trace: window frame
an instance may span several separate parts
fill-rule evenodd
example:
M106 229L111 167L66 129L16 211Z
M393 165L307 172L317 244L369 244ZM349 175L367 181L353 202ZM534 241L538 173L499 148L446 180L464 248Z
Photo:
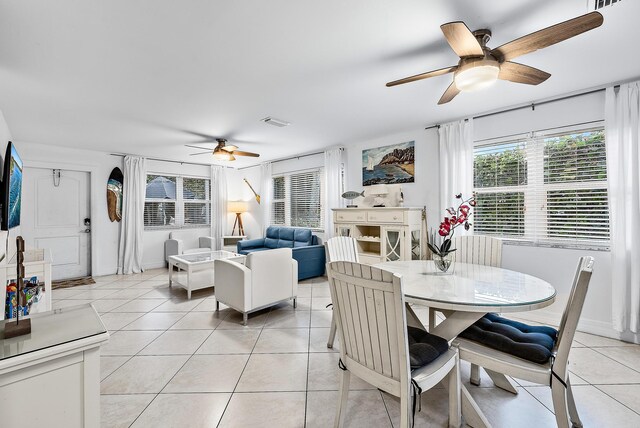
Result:
M194 229L211 229L213 218L211 210L212 208L212 193L211 178L207 177L191 175L184 175L147 171L146 176L156 176L171 177L176 179L176 199L145 198L144 200L145 206L147 202L155 203L172 202L175 204L175 218L174 225L144 225L144 231L148 230L152 231L157 230ZM209 218L208 224L203 224L185 223L185 215L186 211L185 206L190 203L204 203L208 208ZM206 199L184 199L184 179L194 179L205 180L205 193Z
M273 190L275 178L284 178L284 198L275 199L275 191L272 195L272 203L270 208L271 220L271 225L277 226L297 228L305 229L309 229L314 232L322 233L326 230L325 219L326 209L324 201L324 172L324 167L316 167L306 169L273 174L271 178L271 185ZM312 172L319 172L320 192L319 196L320 210L320 223L318 227L313 227L291 226L292 222L291 209L292 204L290 199L291 177L295 175L309 173ZM284 202L284 223L274 223L275 214L274 211L276 202Z
M483 140L474 142L474 169L473 174L475 178L475 162L476 150L483 147L487 147L524 141L525 145L527 172L527 184L523 185L487 187L475 187L475 181L473 190L477 194L488 193L486 194L523 192L525 212L524 219L524 233L522 237L512 236L504 236L498 233L482 233L488 235L501 237L505 243L520 245L601 251L609 251L610 247L611 231L610 218L607 228L608 238L604 240L584 239L571 237L565 238L551 235L551 231L547 223L550 213L548 194L553 191L608 190L608 177L602 180L546 182L544 173L545 163L545 139L566 135L600 131L604 132L604 121L594 121L587 126L586 124L554 128L552 130L534 131L527 133L515 134L507 137ZM544 215L536 214L530 207L544 207ZM608 197L606 210L610 214ZM607 160L605 150L605 165Z

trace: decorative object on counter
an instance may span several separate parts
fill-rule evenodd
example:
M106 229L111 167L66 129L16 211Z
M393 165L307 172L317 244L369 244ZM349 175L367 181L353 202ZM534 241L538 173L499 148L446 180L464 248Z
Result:
M24 262L24 240L20 235L16 239L16 245L17 251L16 258L17 262L16 267L17 286L16 293L16 322L8 321L5 323L4 338L10 338L31 333L31 319L26 319L20 320L20 313L22 308L27 306L27 300L24 294L24 278L25 270L23 262Z
M451 267L453 260L451 255L456 249L451 247L455 229L462 226L467 230L473 225L468 221L472 214L471 209L476 206L475 193L471 198L465 199L461 193L454 196L461 201L457 209L450 207L446 209L448 215L444 217L444 219L440 224L438 233L443 239L440 245L437 244L435 234L432 234L427 245L433 253L433 259L436 266L439 270L446 273Z
M386 185L382 184L372 185L369 193L375 196L373 203L373 207L385 207L386 202L385 197L389 192Z
M363 186L369 186L379 184L412 183L415 181L414 176L414 151L415 141L410 141L399 144L363 150L362 155L362 168Z
M404 195L401 189L400 190L400 195L398 203L398 206L403 207L404 205Z
M258 194L257 193L249 182L246 178L243 178L244 181L249 187L253 193L255 197L256 202L259 204L260 204L260 195Z
M365 196L365 192L358 193L357 191L347 191L342 194L341 197L349 201L349 204L345 207L350 208L357 208L358 206L353 204L353 200L359 197L363 197Z
M107 184L107 203L108 215L111 222L115 221L120 222L122 218L123 183L124 177L120 168L116 167L112 171L109 176Z
M228 211L236 214L235 222L234 223L232 232L231 236L235 234L236 226L238 227L238 235L245 235L244 231L241 216L242 213L247 212L248 208L248 205L246 201L230 201L228 204Z

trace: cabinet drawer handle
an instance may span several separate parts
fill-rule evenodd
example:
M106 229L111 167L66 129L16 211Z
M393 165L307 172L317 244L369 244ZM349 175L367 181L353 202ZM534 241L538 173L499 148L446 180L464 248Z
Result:
M397 220L397 216L394 216L393 219L396 220Z
M342 219L345 218L341 215L337 217L340 219Z

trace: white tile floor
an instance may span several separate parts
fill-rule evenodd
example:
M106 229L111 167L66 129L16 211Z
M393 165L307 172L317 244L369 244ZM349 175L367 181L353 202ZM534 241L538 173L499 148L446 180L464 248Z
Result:
M189 302L183 289L168 289L167 270L153 270L140 275L96 278L97 284L53 291L54 308L89 302L94 304L111 333L111 340L101 350L102 427L331 427L336 405L339 374L337 353L325 348L332 312L324 307L329 301L327 280L322 278L301 282L297 309L284 305L252 315L247 328L241 325L241 315L227 308L215 313L215 301L212 290L197 291ZM571 356L572 381L580 414L586 427L640 427L640 346L591 335L578 333ZM493 387L489 378L483 378L481 387L468 386L494 427L555 427L549 389L519 381L519 395L513 395ZM399 426L399 404L397 399L382 393L361 381L354 381L349 401L346 426L373 428ZM447 397L443 389L435 389L424 394L415 427L445 427L447 423ZM468 385L468 368L465 364L462 377Z

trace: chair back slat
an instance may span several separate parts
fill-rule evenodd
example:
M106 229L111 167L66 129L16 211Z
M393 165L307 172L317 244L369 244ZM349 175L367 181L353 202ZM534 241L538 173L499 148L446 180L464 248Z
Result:
M588 256L586 257L581 257L576 272L567 304L563 313L558 331L558 337L554 349L555 359L553 367L556 374L564 378L566 374L569 354L586 297L592 273L594 261L593 257Z
M327 260L328 262L337 261L342 261L359 262L357 247L357 243L355 238L339 236L331 238L326 242Z
M457 262L474 264L497 267L501 267L502 255L502 241L497 238L481 235L471 235L469 236L460 236L453 238L452 248L457 249L452 254L453 260Z
M406 317L400 277L389 272L373 267L350 262L339 261L327 263L327 270L338 330L342 344L341 352L343 359L398 383L406 384L409 380L410 373L408 357L408 344L406 328Z

